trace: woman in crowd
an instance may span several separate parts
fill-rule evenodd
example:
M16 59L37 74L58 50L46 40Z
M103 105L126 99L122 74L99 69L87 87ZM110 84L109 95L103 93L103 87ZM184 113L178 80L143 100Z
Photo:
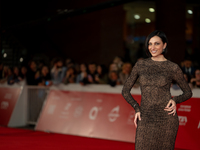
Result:
M96 83L103 84L107 84L108 82L107 70L105 65L98 65L97 68L97 74L95 75L95 79Z
M195 72L195 77L190 80L190 85L191 83L192 88L200 88L200 69L196 69Z
M112 86L113 87L117 85L120 85L121 84L119 79L117 71L111 71L109 74L108 84Z
M3 66L2 75L1 77L3 78L0 80L0 83L5 83L7 81L9 72L9 67L5 65Z
M41 67L41 69L39 73L39 77L37 79L37 84L40 86L51 86L52 84L50 73L48 66L44 65Z
M64 66L63 65L63 60L59 58L56 58L53 63L53 66L51 70L51 77L53 84L57 85L58 84L62 83L66 73L67 68Z
M183 73L180 67L176 64L166 59L164 55L166 51L168 45L167 38L164 32L156 30L149 34L146 40L146 51L149 57L149 58L137 61L132 70L131 74L126 81L123 87L122 94L126 100L135 110L135 117L134 121L136 128L135 146L135 150L145 150L149 149L154 150L174 150L174 146L178 128L179 124L179 120L176 111L176 104L184 101L188 99L192 96L191 90L188 84L184 78ZM130 92L138 77L140 84L142 98L140 107L137 102L132 96ZM184 93L181 95L172 97L170 91L171 84L172 80L176 81Z
M38 69L37 71L37 66L36 62L32 60L32 61L29 62L29 66L27 70L27 74L26 78L28 86L29 85L37 85L37 83L36 79L38 78L38 73L37 75Z
M193 78L194 77L195 69L193 65L193 62L189 59L185 59L183 62L183 66L181 67L184 74L187 74L188 78L188 84L190 82L191 78Z
M123 62L121 57L117 56L116 56L113 61L114 65L115 63L119 69L120 71L122 67L122 66L124 62Z
M18 67L14 67L13 69L13 73L12 74L8 79L8 84L12 84L17 83L23 80L20 76L19 68Z
M87 79L88 83L93 84L97 83L95 80L95 76L97 73L97 69L96 71L97 68L96 63L92 62L88 64L88 72Z
M3 77L2 78L3 73L3 67L4 65L1 61L0 63L0 81Z
M69 67L66 72L66 76L64 78L63 83L66 84L71 83L75 83L76 79L75 69L73 67Z
M20 75L18 75L22 78L20 79L26 79L27 69L25 66L22 66L20 70Z
M76 83L79 83L83 85L87 83L88 82L87 79L87 68L86 64L82 63L81 65L80 63L80 72L77 76L76 79Z
M119 73L119 77L121 84L124 84L126 80L129 76L130 75L132 66L131 63L124 63L122 67L122 71Z
M14 79L14 75L13 70L10 66L8 69L7 82L7 84L11 85L14 84L15 80Z
M121 70L117 67L119 66L115 63L111 63L109 66L109 72L115 71L119 72Z

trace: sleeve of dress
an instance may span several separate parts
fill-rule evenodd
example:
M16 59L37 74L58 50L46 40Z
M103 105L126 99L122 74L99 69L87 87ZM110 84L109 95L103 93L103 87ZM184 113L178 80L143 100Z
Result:
M130 75L125 82L122 90L122 94L125 99L135 110L135 112L140 112L139 104L137 102L132 96L130 92L138 77L138 73L137 68L138 70L137 65L137 63L136 63L132 70Z
M185 101L192 97L192 92L190 87L189 86L189 85L185 79L182 71L178 65L176 65L176 66L173 78L177 83L183 92L184 93L178 96L174 96L172 99L177 103L180 103Z

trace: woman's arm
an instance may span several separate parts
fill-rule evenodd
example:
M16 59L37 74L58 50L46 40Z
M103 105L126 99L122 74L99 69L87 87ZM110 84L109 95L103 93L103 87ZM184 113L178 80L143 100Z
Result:
M175 69L174 75L173 78L177 83L183 92L184 93L178 96L174 96L172 99L177 103L180 103L187 100L188 99L192 97L192 93L191 88L190 88L188 83L186 81L183 75L183 73L179 66L177 65Z
M132 96L130 92L132 88L138 77L138 70L137 63L136 63L132 70L131 74L130 75L125 82L122 90L122 94L126 101L134 108L136 113L139 112L140 112L139 104L137 102Z

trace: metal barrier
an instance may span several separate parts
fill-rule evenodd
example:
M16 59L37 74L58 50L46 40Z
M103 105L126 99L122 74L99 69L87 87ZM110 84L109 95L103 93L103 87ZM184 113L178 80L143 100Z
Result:
M49 87L35 86L27 86L25 82L21 81L23 82L16 83L12 85L8 85L7 83L1 84L0 85L1 88L7 88L8 90L6 91L10 92L9 89L10 89L15 88L21 88L22 90L21 94L20 94L15 106L14 107L12 115L10 120L12 120L12 124L17 125L15 124L24 126L27 125L35 125L37 121L39 116L42 109L43 104L45 100L49 90Z
M48 93L49 89L48 87L32 86L27 86L25 87L27 90L27 97L28 113L27 124L30 124L35 125L39 116L44 102Z
M19 84L7 85L6 83L4 84L0 84L1 89L2 88L20 88L23 90L22 91L17 102L14 110L13 110L11 118L13 126L19 125L23 126L24 125L35 125L37 122L44 103L48 94L51 88L53 90L74 91L89 92L117 93L121 93L122 85L119 85L115 87L112 87L108 85L100 85L92 84L84 86L82 86L78 84L66 84L68 85L62 84L58 85L54 85L50 87L34 86L27 86L25 82L20 82ZM200 95L199 88L195 88L197 89L192 89L193 95L193 97L200 98ZM171 94L175 96L180 94L183 92L180 90L175 90L171 89ZM140 95L140 93L141 93L139 88L133 88L131 93Z

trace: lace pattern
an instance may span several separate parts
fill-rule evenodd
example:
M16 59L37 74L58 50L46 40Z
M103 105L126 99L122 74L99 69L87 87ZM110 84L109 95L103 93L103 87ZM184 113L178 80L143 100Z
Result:
M131 74L127 79L124 85L122 90L122 94L125 99L135 110L135 112L141 112L141 121L138 121L138 126L136 132L135 149L138 150L173 150L179 123L177 114L174 116L168 114L164 109L169 101L172 97L170 91L172 80L175 80L183 92L184 93L178 96L174 96L173 99L176 103L180 103L188 99L192 96L191 90L188 84L184 78L182 71L178 65L168 60L166 61L154 61L150 58L141 60L136 63L133 68ZM137 102L132 96L130 92L133 86L137 79L139 79L142 97L140 107Z

